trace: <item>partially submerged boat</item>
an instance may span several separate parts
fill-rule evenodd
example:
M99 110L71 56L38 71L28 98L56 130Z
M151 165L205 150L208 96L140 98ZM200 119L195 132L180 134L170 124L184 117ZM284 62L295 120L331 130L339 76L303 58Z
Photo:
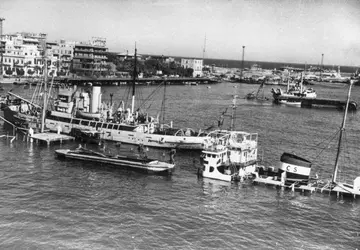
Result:
M319 181L317 176L310 176L312 164L309 160L306 159L291 153L284 152L280 157L280 161L279 168L271 167L259 166L254 173L255 177L252 181L256 184L263 184L276 186L281 187L290 188L294 190L308 191L312 192L316 191Z
M316 91L315 90L311 88L307 88L303 86L303 79L301 75L301 79L299 83L295 85L290 87L289 79L288 82L286 91L284 91L280 88L275 89L277 90L272 89L271 92L273 95L274 101L275 103L292 105L297 106L301 106L301 98L309 99L313 99L317 97Z
M74 150L68 149L62 149L54 150L58 158L72 159L98 163L108 164L123 168L124 169L130 169L143 171L147 173L162 174L171 174L175 166L174 160L174 156L175 152L173 151L170 152L170 162L163 162L156 159L147 158L146 155L142 154L138 156L119 156L121 155L112 156L84 148L81 146Z
M199 175L202 175L202 177L214 179L231 182L232 181L239 181L252 176L256 169L257 165L257 143L258 135L255 133L249 133L241 131L217 130L208 134L211 138L209 143L202 152L201 159L202 167L199 171Z
M233 131L234 115L236 107L236 96L234 96L232 108L231 123L229 130L217 130L213 131L208 134L209 139L208 139L200 159L202 167L199 169L198 174L205 178L209 178L219 180L231 182L232 181L240 181L248 177L251 177L257 166L257 151L258 133L249 133L242 131Z

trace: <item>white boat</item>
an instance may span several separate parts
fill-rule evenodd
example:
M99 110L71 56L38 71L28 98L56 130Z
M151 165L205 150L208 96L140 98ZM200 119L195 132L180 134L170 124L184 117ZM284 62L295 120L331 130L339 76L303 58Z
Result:
M45 91L40 84L36 86L35 96L42 97L44 102L41 106L35 105L33 101L28 101L22 98L23 104L5 105L4 112L5 119L17 126L25 127L27 130L30 126L30 119L23 119L19 120L18 117L24 118L26 114L31 116L31 127L36 131L40 130L39 126L42 126L41 130L47 129L53 132L68 134L75 129L100 132L101 139L124 143L139 145L141 144L148 147L171 148L202 150L207 137L205 132L199 131L195 131L190 128L174 128L172 124L161 124L158 119L151 117L146 114L135 111L135 94L136 72L134 72L133 86L133 94L130 108L120 108L115 112L108 106L103 104L101 100L101 87L97 86L92 86L90 92L82 90L78 90L76 86L59 86L53 106L52 110L44 109L41 107L49 107L46 100L50 100L49 94L38 94L41 93L51 93ZM29 114L24 113L24 103L30 103L31 108L28 108ZM44 113L41 120L39 113Z
M155 159L150 159L145 156L138 156L140 157L132 156L120 156L118 155L114 156L106 155L102 153L86 149L80 146L80 147L74 150L68 149L61 149L55 150L56 155L60 158L72 159L100 163L108 164L127 169L141 170L148 173L163 174L171 174L175 166L173 157L174 153L172 150L170 157L170 162L165 162L159 161Z
M45 123L47 128L51 131L59 131L66 134L70 134L73 129L92 130L100 132L101 139L130 144L141 145L150 147L169 148L202 150L207 139L206 134L200 130L197 132L190 128L174 128L172 124L161 124L158 119L151 117L146 114L135 111L135 76L133 82L133 93L131 107L126 110L122 105L115 113L107 108L101 108L101 87L97 86L92 86L92 92L84 95L84 91L77 92L74 87L60 88L59 91L57 101L54 105L54 109L46 116ZM79 116L72 115L76 109ZM95 120L94 114L97 115Z
M233 121L236 105L235 106L236 95L232 107L231 124L230 130L216 130L208 134L209 139L206 144L201 156L202 168L198 170L202 177L225 181L240 181L245 178L252 176L256 169L257 163L257 149L258 133L249 133L241 131L232 131Z
M256 169L257 165L257 143L258 135L255 133L250 133L239 131L219 130L209 133L211 139L206 147L202 152L201 158L202 166L199 173L202 177L226 181L240 181L248 177L252 176Z
M274 101L274 102L284 104L292 105L297 106L301 106L301 98L316 98L317 96L316 92L315 90L311 88L307 88L303 86L303 79L302 75L299 84L296 85L291 87L288 79L288 83L287 88L285 92L280 88L275 89L277 90L272 89L271 91L273 95Z

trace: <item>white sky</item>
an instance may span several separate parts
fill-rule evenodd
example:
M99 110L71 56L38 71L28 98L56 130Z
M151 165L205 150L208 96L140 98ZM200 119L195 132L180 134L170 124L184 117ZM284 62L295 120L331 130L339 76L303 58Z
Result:
M242 54L242 45L245 45L245 60L264 61L293 62L315 64L320 63L322 53L324 53L324 64L345 65L360 65L360 1L355 0L192 0L0 0L0 16L6 19L3 23L3 34L19 31L40 32L48 33L49 40L58 40L62 38L67 40L86 41L94 36L106 38L109 50L114 52L133 51L136 41L139 53L152 54L174 55L188 57L201 57L206 33L206 57L241 60Z

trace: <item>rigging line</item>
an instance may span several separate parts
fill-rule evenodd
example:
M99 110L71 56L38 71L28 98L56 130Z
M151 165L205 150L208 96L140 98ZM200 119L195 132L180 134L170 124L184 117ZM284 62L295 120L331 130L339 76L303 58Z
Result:
M320 153L316 155L315 159L318 159L318 157L321 153L322 154L323 151L329 147L324 147L320 152ZM336 137L339 132L340 134L340 130L336 133L335 134L331 140L331 142L330 140L328 144L327 144L328 146L335 137ZM313 161L316 162L316 160ZM313 165L318 165L316 164L315 164Z
M152 104L154 101L154 99L152 98L156 93L157 95L157 91L162 87L163 83L159 84L161 85L158 85L156 89L151 92L149 96L145 99L143 101L140 106L140 108L143 108L151 99ZM151 104L150 105L151 107Z
M330 142L334 140L335 137L339 134L340 130L337 131L337 132L327 138L323 140L317 144L316 144L313 146L306 146L306 145L303 147L307 147L309 148L309 150L304 152L305 153L309 152L310 150L310 149L315 148L322 148L318 146L321 146L319 145L326 143L324 142L329 141L329 143L324 147L325 150L328 146L327 145L331 143Z

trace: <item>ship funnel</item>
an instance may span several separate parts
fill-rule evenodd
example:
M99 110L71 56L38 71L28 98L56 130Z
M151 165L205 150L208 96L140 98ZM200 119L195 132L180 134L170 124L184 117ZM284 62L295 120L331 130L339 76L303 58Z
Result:
M95 113L99 112L99 106L101 103L101 87L99 86L94 86L92 87L91 104L91 111L89 112Z
M286 172L286 177L287 181L296 182L304 181L308 181L309 179L312 163L309 161L293 154L287 153L283 153L280 159L280 164L279 168L281 172Z

